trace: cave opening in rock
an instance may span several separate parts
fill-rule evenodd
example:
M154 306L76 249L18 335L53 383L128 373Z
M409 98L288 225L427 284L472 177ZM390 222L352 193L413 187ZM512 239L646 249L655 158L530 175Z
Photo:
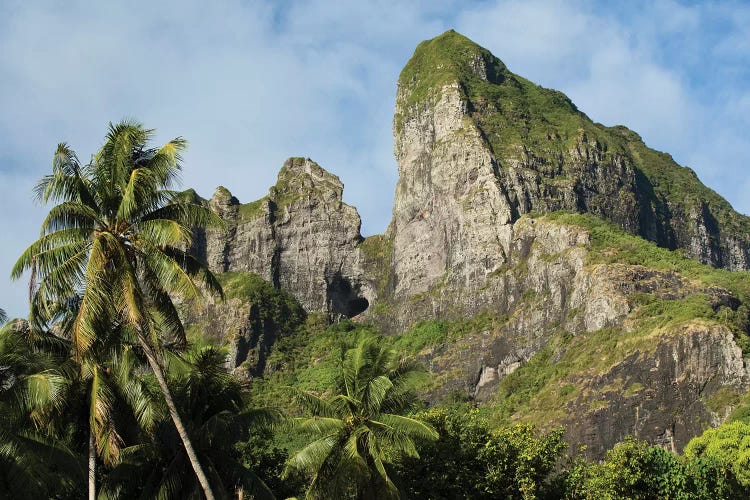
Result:
M335 315L341 315L350 318L362 313L369 307L369 301L365 298L359 295L358 287L353 287L350 280L336 273L329 282L327 292L330 312Z

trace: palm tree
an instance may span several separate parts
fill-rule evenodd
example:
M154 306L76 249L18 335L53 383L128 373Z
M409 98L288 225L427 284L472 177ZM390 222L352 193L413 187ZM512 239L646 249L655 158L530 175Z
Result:
M23 328L14 328L18 337L30 339L23 347L25 353L24 362L32 352L37 358L48 359L52 369L46 372L56 374L59 380L58 385L66 389L56 395L56 405L37 418L37 423L44 426L50 435L60 435L71 434L73 445L80 444L77 439L82 431L87 435L88 479L89 498L96 498L96 462L99 457L107 465L112 466L118 461L122 440L119 429L127 420L131 420L141 428L148 429L152 428L157 417L157 402L145 384L140 372L144 364L134 350L134 336L126 330L113 330L99 337L79 360L71 356L71 342L65 338L78 312L80 298L76 297L61 305L52 317L52 328L48 330L39 330L25 322L18 322ZM86 426L80 426L81 422L87 422Z
M193 228L222 222L208 208L194 202L192 194L170 190L178 177L182 152L187 145L183 138L176 138L157 149L147 146L154 132L135 122L124 121L110 127L103 146L86 166L81 166L75 153L64 143L59 144L53 159L53 172L39 182L36 188L37 197L44 203L57 202L42 224L41 237L22 254L12 271L12 278L17 279L27 270L31 271L31 321L42 324L48 322L59 305L80 293L81 302L70 329L75 356L82 360L99 337L116 327L133 331L155 377L195 473L208 499L214 499L211 489L171 395L163 370L162 342L185 344L185 331L171 297L193 298L201 295L204 288L221 294L221 287L211 273L183 249L189 248Z
M279 421L281 417L277 411L245 408L241 383L226 370L226 352L211 346L192 347L183 357L169 357L167 371L175 400L193 439L195 448L208 475L216 495L221 498L226 498L240 490L251 493L255 499L273 498L273 495L260 478L240 463L235 444L246 438L250 428L271 425ZM123 449L121 462L110 473L102 491L103 498L157 498L170 499L199 498L200 486L190 474L190 465L172 426L160 421L155 427L152 438Z
M65 360L55 338L33 331L25 321L15 320L0 327L0 497L21 499L48 498L60 493L73 490L83 477L81 463L76 455L57 438L49 425L49 415L58 413L64 404L69 379L64 372Z
M98 340L81 360L77 380L85 396L89 432L88 445L88 477L90 498L96 498L96 461L99 456L106 466L114 466L119 462L123 441L120 430L120 422L126 410L131 415L139 427L147 431L152 431L160 414L158 406L142 376L138 372L142 363L130 342L116 342L127 334L117 334Z
M397 357L395 351L379 345L377 339L370 336L361 336L352 347L342 351L335 396L324 398L309 392L297 392L298 401L314 416L299 419L297 428L314 439L290 458L288 470L297 469L313 477L308 490L308 498L398 498L398 491L388 474L385 464L400 455L418 457L413 439L437 439L437 433L430 425L403 415L415 407L413 389L417 377L422 374L410 361Z

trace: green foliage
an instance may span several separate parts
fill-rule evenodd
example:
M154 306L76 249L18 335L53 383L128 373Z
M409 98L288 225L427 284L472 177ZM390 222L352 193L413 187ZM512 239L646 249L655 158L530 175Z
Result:
M387 297L391 267L391 262L393 250L393 240L385 235L375 235L367 237L363 240L358 247L360 249L365 260L365 265L368 270L368 274L374 277L376 285L376 290L378 297ZM384 301L380 300L376 305L382 308L386 305Z
M709 463L718 464L720 468L730 472L734 481L744 489L750 490L750 424L737 421L724 424L714 429L709 429L702 435L691 440L685 448L685 457L689 459L702 459Z
M426 320L417 322L408 330L397 336L392 340L394 349L407 354L415 355L427 348L464 338L466 335L488 329L493 329L498 325L507 322L507 316L488 312L481 312L470 318L460 318L449 320Z
M573 488L581 498L600 499L648 499L671 498L689 498L686 491L688 479L682 465L676 456L661 448L650 446L645 443L628 438L607 452L604 462L588 465L588 471L583 475L584 483Z
M296 392L297 401L313 416L297 419L297 429L310 437L311 441L293 455L289 462L289 469L306 473L311 479L307 494L308 498L398 498L398 491L386 469L386 464L401 456L419 457L414 440L419 439L434 439L438 437L434 429L418 419L404 415L416 405L412 388L420 373L409 361L398 357L394 351L378 344L377 339L369 335L359 335L352 345L341 351L337 361L336 381L332 395L321 397L311 392Z
M750 294L749 273L728 271L707 266L685 256L684 252L662 248L653 243L630 234L613 224L591 214L581 214L562 211L545 214L541 218L584 228L591 233L591 250L590 255L591 263L617 263L643 266L657 270L678 272L687 277L701 280L707 284L712 284L745 294Z
M449 334L450 324L446 321L432 320L418 322L407 332L399 336L394 343L394 348L401 352L418 353L424 348L442 344L447 340Z
M261 478L276 498L283 499L297 496L303 493L305 489L306 481L304 477L292 474L283 475L289 456L289 452L277 444L277 440L288 433L288 429L280 428L273 430L256 426L249 429L247 440L237 443L236 448L240 455L242 464Z
M679 166L669 154L656 151L647 147L638 136L638 140L627 140L628 149L638 168L644 173L657 196L667 200L672 207L682 207L700 204L705 204L721 225L722 232L737 235L747 235L750 231L750 218L736 212L727 201L715 192L701 183L692 169Z
M483 487L488 466L482 453L490 438L490 430L487 422L479 416L479 410L471 409L464 405L433 408L416 413L415 417L429 424L439 433L438 440L418 441L417 446L420 458L403 457L393 466L399 488L403 497L417 499L421 498L440 499L481 499L485 493Z
M184 344L186 339L184 327L172 299L178 297L189 299L200 297L207 290L221 296L221 287L211 272L188 252L195 228L224 224L220 218L196 199L194 193L174 191L187 142L180 136L155 149L149 143L155 132L135 122L126 120L110 126L103 145L88 164L81 165L75 152L64 143L59 144L53 157L52 173L42 178L35 188L37 198L44 203L56 202L42 224L41 237L25 250L12 269L11 277L18 280L26 270L32 272L30 317L34 328L42 329L59 320L60 312L75 301L75 313L62 325L64 335L71 339L73 358L81 364L81 371L91 373L90 428L98 452L107 461L117 458L120 440L109 416L113 398L100 373L101 359L93 354L102 337L116 332L135 336L157 379L175 425L182 429L179 414L175 411L161 365L161 343ZM206 478L197 460L191 463L209 498L213 498ZM186 448L192 447L184 429L180 434ZM90 491L95 489L94 472L90 470Z
M280 337L290 335L304 322L306 314L304 310L296 299L290 294L275 287L270 283L254 273L244 272L228 272L217 275L217 279L221 284L226 298L231 299L235 298L251 304L253 319L257 324L253 326L259 331L264 331L263 325L271 327L277 331Z
M269 200L267 196L260 199L249 203L239 205L238 212L240 221L244 222L254 220L265 213Z
M437 430L440 436L436 441L418 443L419 459L405 458L398 462L396 469L403 495L408 498L420 498L443 499L540 498L550 493L549 479L565 448L560 429L547 434L541 434L531 425L516 425L492 431L487 420L481 417L479 410L469 408L463 405L455 405L450 407L434 408L422 412L416 415L429 423Z
M213 347L197 347L179 357L170 358L168 368L170 383L176 403L190 433L194 447L211 481L214 492L223 492L222 497L236 495L235 490L240 487L257 498L271 498L272 494L261 479L243 461L236 444L248 439L248 431L265 432L282 419L277 411L245 408L241 383L229 374L225 366L226 353ZM102 494L104 498L181 498L198 498L201 494L201 487L197 481L176 430L168 418L162 418L157 423L153 432L141 436L137 442L122 451L122 460L107 475Z
M547 488L546 480L550 475L566 446L563 440L563 430L559 429L538 437L534 425L520 424L495 431L482 452L483 459L488 465L484 489L491 497L534 499L543 494Z
M26 323L16 320L5 324L0 329L0 497L20 499L53 498L74 498L82 491L76 488L84 481L85 473L82 457L70 449L64 435L60 435L54 425L50 425L49 415L59 415L65 407L67 394L70 384L64 368L64 350L58 350L56 340L44 334L38 334L30 329Z
M686 257L682 251L674 251L659 247L653 243L634 236L599 218L589 214L577 214L566 212L557 212L544 215L545 219L584 228L591 233L591 247L588 253L590 264L625 264L650 268L659 271L679 273L685 279L702 284L706 288L716 287L729 291L741 304L735 308L716 305L711 297L704 294L696 294L680 300L661 300L649 295L634 296L631 300L641 300L639 318L646 320L652 320L651 324L668 320L674 324L693 318L705 318L725 325L733 331L736 340L745 353L750 353L750 271L729 271L708 266Z
M579 457L571 461L557 476L555 482L557 491L555 496L573 499L600 500L633 499L654 500L667 498L672 499L734 499L747 498L750 488L739 483L731 465L726 459L732 452L724 453L724 458L711 453L697 455L687 450L684 456L680 457L663 449L628 437L606 453L605 459L600 462L588 462ZM712 431L707 431L707 439L695 438L695 450L702 449L702 444L713 440L716 434Z
M252 399L261 405L278 406L293 412L298 410L288 391L289 387L321 393L332 390L334 385L337 371L337 360L340 354L358 335L367 333L375 334L373 326L359 324L346 320L329 325L328 319L324 314L314 313L308 315L304 323L292 333L279 339L267 361L267 374L262 378L255 379L250 389Z

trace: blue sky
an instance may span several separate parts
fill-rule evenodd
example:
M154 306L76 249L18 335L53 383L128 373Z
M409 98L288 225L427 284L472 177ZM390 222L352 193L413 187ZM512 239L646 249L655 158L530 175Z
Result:
M680 164L691 166L702 180L744 213L750 213L750 2L680 2L673 0L613 2L533 0L492 1L364 2L271 0L207 2L197 0L106 2L1 0L0 5L0 231L0 305L12 315L25 315L25 284L6 281L13 262L36 236L45 210L31 202L32 184L50 170L50 158L57 142L67 141L85 161L100 145L108 122L131 116L158 130L160 142L181 134L191 142L184 164L183 182L208 198L218 185L226 185L243 203L264 196L287 156L309 156L343 179L345 200L359 208L365 235L383 231L388 224L397 172L392 152L391 122L398 74L419 42L453 28L491 50L515 72L545 86L564 91L590 118L608 125L623 124L639 132L649 146L671 153Z

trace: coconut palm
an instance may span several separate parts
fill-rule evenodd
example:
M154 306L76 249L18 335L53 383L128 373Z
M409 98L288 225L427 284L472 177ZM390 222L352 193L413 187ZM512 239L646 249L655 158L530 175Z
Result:
M21 348L27 358L33 353L37 358L48 359L52 369L46 372L56 374L65 390L56 395L57 405L37 417L37 423L45 427L49 436L68 435L73 446L87 440L88 454L88 489L90 498L96 498L96 474L97 456L107 465L112 466L118 461L122 441L119 428L130 421L141 428L151 429L158 414L156 399L145 383L141 373L144 362L134 350L135 336L121 329L114 329L105 335L100 335L89 350L78 359L71 357L71 343L66 337L77 314L80 303L79 298L74 298L60 306L52 316L53 324L51 330L40 330L25 322L18 322L23 328L14 328L17 337L29 339ZM87 437L79 440L81 433L85 433ZM86 422L87 426L80 426L81 422Z
M242 490L257 499L274 497L260 478L241 464L235 444L246 439L249 428L272 424L280 420L280 413L262 409L246 409L243 402L241 384L226 370L226 352L211 346L194 347L182 357L170 357L167 371L175 400L192 437L196 452L199 456L217 497L227 498ZM102 491L103 498L152 498L175 499L200 498L200 486L191 474L189 463L173 427L162 421L156 425L153 438L122 450L122 460L110 473Z
M377 339L369 336L361 336L352 347L342 351L335 396L321 397L309 392L298 392L298 401L314 416L299 419L297 428L314 439L292 456L288 464L289 470L296 469L306 473L312 478L307 494L309 498L398 498L398 491L388 474L385 464L400 455L418 457L413 439L435 439L438 435L430 425L403 415L415 407L413 389L416 378L422 374L413 363L398 357L394 351L379 345Z
M163 369L162 343L185 343L185 331L171 297L194 298L205 289L221 294L221 287L211 273L183 249L190 247L193 228L210 224L220 224L220 219L207 208L194 202L192 194L172 191L180 170L181 153L187 145L183 138L177 138L156 149L148 145L154 132L137 123L124 121L110 127L103 146L86 166L80 164L74 151L62 142L53 157L53 171L37 184L36 193L42 203L57 202L42 224L41 237L22 254L12 271L12 278L17 279L27 270L31 270L31 321L41 324L48 323L59 306L79 294L81 298L70 332L75 357L82 361L99 338L114 329L132 330L154 374L188 457L207 498L214 499L211 489L171 395Z
M159 406L142 375L139 371L143 364L131 342L116 342L118 335L111 336L97 341L80 362L77 380L80 392L84 394L89 432L88 445L88 469L89 497L96 498L96 462L98 456L107 465L111 467L119 463L121 450L124 444L120 428L127 412L140 428L148 432L152 431L160 415Z

